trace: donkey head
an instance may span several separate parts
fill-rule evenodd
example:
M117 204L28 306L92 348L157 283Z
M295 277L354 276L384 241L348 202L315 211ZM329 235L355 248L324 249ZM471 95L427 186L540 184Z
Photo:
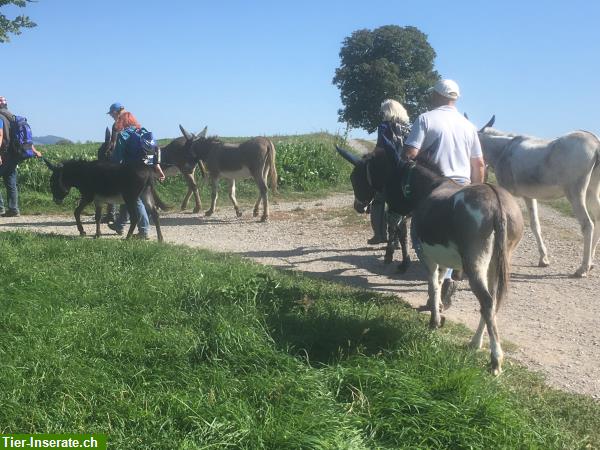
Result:
M62 179L63 177L63 164L55 164L51 162L44 157L43 160L47 166L52 172L50 179L50 186L54 201L58 204L62 204L63 200L69 194L70 189L65 186Z
M336 149L340 155L354 166L350 176L351 183L353 188L355 198L354 203L355 210L359 213L365 213L368 207L371 203L376 193L376 189L372 185L368 157L360 158L352 153L336 145Z
M202 145L206 140L207 129L206 125L200 133L196 134L191 133L186 130L180 124L179 127L185 140L185 150L196 158L203 159L206 157L206 152Z

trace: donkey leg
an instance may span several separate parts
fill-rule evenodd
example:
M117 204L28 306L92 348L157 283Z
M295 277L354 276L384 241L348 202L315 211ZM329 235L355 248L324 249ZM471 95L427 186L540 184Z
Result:
M262 199L262 196L260 192L259 193L258 198L254 205L253 212L253 217L257 217L259 213L260 204Z
M84 208L90 203L91 203L91 200L82 197L79 204L78 205L74 211L75 221L76 219L76 225L79 232L80 236L84 236L87 234L86 233L83 228L81 221L81 214Z
M101 235L100 227L102 212L102 207L103 207L102 203L96 203L95 206L95 219L96 229L95 238L99 238Z
M471 345L477 348L481 347L483 328L483 324L486 325L490 341L491 365L491 371L493 375L499 375L501 371L501 367L503 359L503 351L501 347L499 334L496 323L495 302L493 297L488 288L487 273L482 268L476 269L469 267L469 270L465 267L468 277L471 289L479 301L481 310L480 309L481 316L480 323L476 332L471 341Z
M193 191L191 187L188 184L188 189L184 197L180 207L181 211L183 211L187 209L188 203Z
M216 203L218 196L218 191L217 193L218 185L218 179L214 178L210 178L211 186L211 205L209 209L205 212L205 216L211 216L214 212L216 208Z
M600 240L600 166L597 166L592 173L592 174L586 195L586 204L594 225L594 230L592 240L592 264L595 257L598 244Z
M268 221L269 215L268 194L268 190L266 182L264 178L260 178L256 180L259 188L260 193L260 197L263 203L263 214L260 220L262 222Z
M233 204L236 214L237 218L242 216L242 212L240 209L236 199L236 190L235 179L231 179L230 182L229 197Z
M157 238L159 242L163 242L163 237L160 224L159 218L159 214L157 209L154 205L150 210L150 214L151 216L156 229L157 234Z
M398 270L399 273L405 273L408 269L411 262L410 256L408 252L408 227L407 223L409 219L405 217L401 223L399 232L400 236L399 238L401 246L402 256L402 263L399 265Z
M441 287L440 276L445 270L436 265L433 270L429 269L428 286L428 291L429 297L428 302L428 306L430 306L431 315L429 325L430 329L440 328L443 324L443 318L439 310L441 302Z
M548 253L542 238L537 206L537 200L535 199L525 197L524 199L528 209L530 220L531 229L533 233L536 240L540 257L538 265L540 267L545 267L549 266L549 262Z
M201 211L202 207L201 202L198 186L195 180L194 172L184 175L184 177L188 186L188 191L184 200L185 207L187 207L187 202L193 192L195 202L195 206L192 213L197 213ZM182 209L186 209L182 205Z
M140 217L138 213L137 206L137 198L130 199L126 198L124 201L130 217L130 225L126 237L128 240L132 236L135 229L138 224Z
M591 172L588 175L567 190L567 197L572 206L574 214L580 224L584 243L582 264L571 277L585 277L591 268L592 262L592 243L594 232L594 224L586 206L586 192L590 180Z

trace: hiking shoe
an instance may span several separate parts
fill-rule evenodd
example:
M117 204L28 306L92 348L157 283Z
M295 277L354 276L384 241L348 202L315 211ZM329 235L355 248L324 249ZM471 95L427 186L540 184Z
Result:
M116 232L116 234L121 235L123 235L123 228L120 228L117 224L113 223L108 223L107 225L109 229L110 229Z
M367 240L367 243L370 245L375 245L385 243L387 243L387 240L381 237L379 237L375 236Z
M13 210L8 210L2 214L2 217L19 217L20 215L19 211Z
M457 282L450 279L445 279L443 282L441 292L441 300L444 310L449 308L452 304L452 297L457 289Z
M150 240L148 234L142 233L132 234L132 238L138 240Z

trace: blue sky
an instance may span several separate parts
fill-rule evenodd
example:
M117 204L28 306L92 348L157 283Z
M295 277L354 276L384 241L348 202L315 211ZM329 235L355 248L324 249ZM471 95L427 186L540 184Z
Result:
M341 106L338 89L331 84L343 39L356 30L390 24L415 26L425 33L437 54L435 65L441 76L457 80L463 93L458 105L479 126L495 112L499 129L550 138L578 128L600 133L600 2L574 0L568 2L524 1L481 2L469 1L245 1L139 0L125 1L39 0L23 10L5 6L1 11L10 16L22 10L39 24L0 46L3 70L0 79L0 95L7 97L12 112L27 116L36 135L54 134L76 140L101 140L110 119L105 113L112 102L120 101L160 138L179 136L178 124L196 132L208 124L209 134L240 136L304 133L318 131L343 132L346 126L337 121L337 111ZM367 133L356 129L351 135L362 137Z

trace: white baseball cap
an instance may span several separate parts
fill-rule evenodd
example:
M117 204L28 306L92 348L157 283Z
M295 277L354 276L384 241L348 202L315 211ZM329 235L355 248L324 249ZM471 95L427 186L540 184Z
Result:
M460 96L460 92L458 84L454 81L449 79L440 80L434 85L433 90L442 96L449 99L456 100Z

